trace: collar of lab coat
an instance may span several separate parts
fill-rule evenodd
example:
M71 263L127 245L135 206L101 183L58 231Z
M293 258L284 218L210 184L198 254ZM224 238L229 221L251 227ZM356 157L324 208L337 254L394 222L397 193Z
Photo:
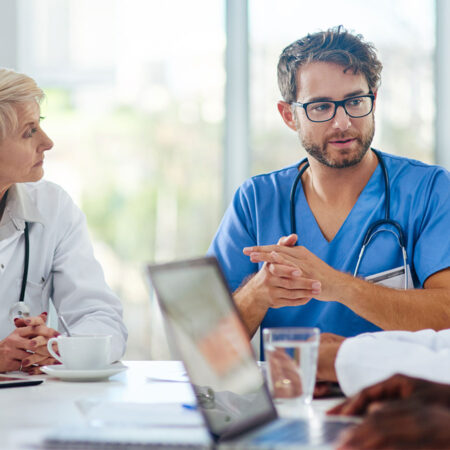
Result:
M33 199L27 189L25 184L19 183L11 186L8 190L8 194L7 201L3 216L0 223L0 234L4 234L1 230L3 227L10 228L12 224L16 230L23 231L25 227L25 222L38 222L45 226L45 222L44 218L38 209ZM9 233L5 230L7 235Z

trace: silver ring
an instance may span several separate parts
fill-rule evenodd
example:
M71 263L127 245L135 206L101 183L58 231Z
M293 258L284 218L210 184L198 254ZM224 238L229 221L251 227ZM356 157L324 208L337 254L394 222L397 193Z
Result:
M22 367L23 361L21 360L19 371L22 371Z

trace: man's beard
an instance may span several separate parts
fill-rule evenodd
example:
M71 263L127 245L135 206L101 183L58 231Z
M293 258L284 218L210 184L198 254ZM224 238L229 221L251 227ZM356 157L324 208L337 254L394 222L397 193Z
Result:
M328 167L341 169L357 165L363 158L369 149L373 139L375 128L373 120L372 126L366 135L360 136L353 136L343 133L340 135L335 135L328 139L326 143L321 145L310 142L304 137L300 136L303 146L307 153L321 163ZM350 138L355 138L358 146L356 154L352 153L353 156L349 155L350 156L339 161L332 160L327 150L327 143L331 140L344 140Z

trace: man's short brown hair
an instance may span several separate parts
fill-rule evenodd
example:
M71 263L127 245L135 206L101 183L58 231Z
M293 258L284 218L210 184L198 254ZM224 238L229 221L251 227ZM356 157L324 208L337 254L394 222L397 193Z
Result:
M362 73L366 79L371 92L376 91L380 83L380 77L382 65L377 57L375 47L370 43L363 41L362 35L355 35L345 30L342 25L325 31L309 34L305 37L294 42L284 49L280 57L278 65L278 84L283 100L289 103L297 101L297 80L296 75L300 66L316 61L334 63L343 67L344 72L351 69L355 74Z

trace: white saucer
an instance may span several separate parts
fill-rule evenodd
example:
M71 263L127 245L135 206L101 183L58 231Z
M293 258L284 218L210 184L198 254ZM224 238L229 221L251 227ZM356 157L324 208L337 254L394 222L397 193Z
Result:
M129 368L120 362L116 362L102 369L84 370L73 370L67 369L62 365L50 365L41 367L41 370L48 375L59 378L66 381L97 381L104 380L116 374L128 369Z

